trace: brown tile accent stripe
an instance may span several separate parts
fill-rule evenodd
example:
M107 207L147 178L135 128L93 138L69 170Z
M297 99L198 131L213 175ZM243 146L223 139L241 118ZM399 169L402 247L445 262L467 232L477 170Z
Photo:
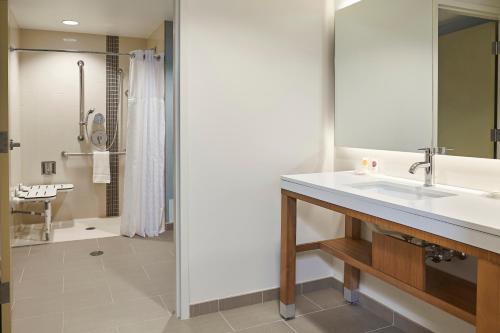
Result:
M190 305L190 314L191 318L202 315L230 309L240 307L272 301L279 299L279 287L262 291L216 300ZM360 294L359 305L374 314L392 324L404 332L411 333L432 333L431 331L415 323L384 305L361 293ZM343 292L343 283L333 278L326 278L302 283L296 285L297 294L307 293L319 290L330 288Z
M222 311L255 304L263 303L263 292L256 292L253 293L232 297L227 298L219 300L219 311Z
M193 317L218 311L222 311L249 305L258 304L269 301L276 300L279 298L279 287L267 290L241 295L190 305L190 315ZM338 290L343 290L342 284L333 278L325 278L323 279L297 284L296 291L297 289L297 294L301 294L304 289L310 292L327 288L335 288L340 285L342 288Z
M265 302L279 299L279 293L280 289L278 288L274 288L276 289L271 289L263 291L263 302ZM297 289L299 289L298 287Z
M106 130L108 138L108 144L111 143L115 135L116 125L118 121L119 92L118 81L118 68L119 60L117 55L106 55ZM119 204L119 155L110 155L110 163L111 183L106 185L106 216L119 216L120 209ZM115 36L106 36L106 51L119 53L119 37ZM116 138L109 151L114 152L118 151L119 143L118 141L119 133L116 133Z
M190 306L190 314L191 318L202 315L217 312L219 311L219 302L220 301L216 300L215 301L211 301L197 304L193 305Z

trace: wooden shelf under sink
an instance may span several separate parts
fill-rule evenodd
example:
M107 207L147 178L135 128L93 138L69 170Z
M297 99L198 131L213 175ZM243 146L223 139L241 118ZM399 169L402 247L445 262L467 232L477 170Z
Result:
M359 240L347 238L339 238L320 242L297 245L297 252L319 249L342 260L346 263L362 271L370 274L416 297L448 312L472 324L476 324L476 285L470 282L433 268L429 267L426 268L426 285L425 290L418 289L396 278L378 270L372 266L372 243L365 240Z
M466 311L467 313L476 314L476 295L477 289L476 284L471 282L449 274L432 267L427 266L426 292L434 296L458 307Z
M336 194L328 192L327 201L317 198L322 195L310 190L308 185L292 184L296 192L285 189L281 190L281 251L280 274L280 314L286 318L292 318L294 314L291 305L295 305L296 283L296 253L305 251L321 250L344 260L344 296L352 301L356 300L355 294L359 287L361 270L368 273L412 295L476 326L477 333L500 333L500 253L432 233L417 227L408 226L397 219L389 220L367 213L367 208L359 206L360 210L353 209L351 203L344 205L336 204ZM399 245L379 247L361 239L361 227L363 223L375 226L387 231L409 236L442 247L455 250L477 258L477 284L468 282L440 271L429 269L425 264L425 259L418 260L422 252L410 249L399 250ZM345 238L317 242L297 245L297 202L304 202L345 215ZM408 271L417 272L419 279L413 279ZM303 194L314 192L313 196ZM372 246L377 249L372 252Z

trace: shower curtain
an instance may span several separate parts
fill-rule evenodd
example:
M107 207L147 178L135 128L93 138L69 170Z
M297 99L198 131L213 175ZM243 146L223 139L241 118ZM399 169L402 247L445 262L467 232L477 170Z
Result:
M126 236L132 237L137 234L143 237L152 237L157 236L164 231L165 207L165 181L164 177L165 157L165 116L164 93L164 65L163 56L155 56L152 50L140 51L133 51L130 61L127 132L123 206L121 222L121 233Z

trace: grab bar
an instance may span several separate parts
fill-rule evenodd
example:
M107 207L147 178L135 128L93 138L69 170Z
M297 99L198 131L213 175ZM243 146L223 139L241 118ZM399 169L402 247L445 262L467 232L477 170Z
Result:
M79 136L77 137L78 141L83 141L85 138L85 124L84 97L84 70L83 72L84 62L80 59L77 63L79 70L79 123Z
M61 155L64 158L66 158L74 156L91 156L94 154L92 153L70 153L62 150ZM126 155L126 152L124 151L122 152L109 152L110 155Z

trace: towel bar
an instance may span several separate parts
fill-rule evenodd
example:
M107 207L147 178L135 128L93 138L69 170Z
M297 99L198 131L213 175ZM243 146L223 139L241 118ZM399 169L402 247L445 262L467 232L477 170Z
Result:
M63 158L67 158L73 156L91 156L94 154L92 153L70 153L62 150L61 155ZM124 151L122 152L109 152L110 155L126 155L126 152Z

